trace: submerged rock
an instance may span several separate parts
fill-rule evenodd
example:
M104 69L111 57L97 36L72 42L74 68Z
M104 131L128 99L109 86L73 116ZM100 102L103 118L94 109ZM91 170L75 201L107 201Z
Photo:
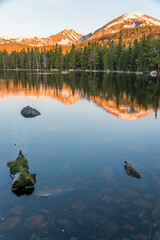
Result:
M143 199L140 198L140 199L133 200L135 201L133 203L139 207L147 209L145 208L152 208L151 204L147 201Z
M24 117L28 118L37 117L35 116L41 115L41 113L35 109L34 109L29 106L26 106L28 107L24 107L21 111L21 113Z
M126 224L123 226L123 229L130 231L134 231L134 227L132 225Z
M125 165L124 163L124 168L127 174L130 176L138 179L142 178L142 177L139 172L137 172L131 164L126 161L124 161Z
M13 208L12 207L11 212L17 215L21 214L22 210L23 212L24 206L18 206Z
M30 174L29 171L28 162L27 160L22 153L20 149L20 151L18 157L15 161L11 161L7 163L8 168L9 166L11 177L12 191L18 196L20 196L24 194L28 195L32 193L34 188L34 184L36 183L36 174Z
M160 231L156 231L155 236L156 237L153 239L158 240L160 239Z
M64 185L60 186L54 186L46 187L40 191L39 191L35 193L37 197L38 196L44 198L45 198L52 195L53 196L64 194L70 192L74 190L74 188L72 186L68 185Z
M114 235L116 234L118 229L118 225L114 222L112 221L108 218L107 217L100 214L95 213L91 211L92 212L85 211L77 216L76 219L77 223L79 224L80 228L84 228L83 229L87 234L88 229L95 229L95 226L97 226L100 234L96 239L115 239ZM94 235L93 234L91 239L95 239L92 237L96 235Z
M7 219L6 218L6 222L5 220L4 222L0 224L0 231L3 232L1 231L6 231L16 227L17 224L21 221L20 217L16 216L17 217L11 217Z
M34 229L41 228L43 225L44 221L44 217L41 215L35 215L30 217L26 220L25 225L26 227L32 230Z
M40 194L39 196L42 198L47 198L52 195L50 194Z

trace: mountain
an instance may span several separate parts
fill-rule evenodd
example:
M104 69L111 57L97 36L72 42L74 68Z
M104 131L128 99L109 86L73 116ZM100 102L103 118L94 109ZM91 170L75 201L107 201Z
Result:
M77 42L80 37L83 35L79 34L73 30L68 30L66 29L55 35L52 35L46 38L40 38L36 37L30 38L14 38L6 39L1 37L0 40L0 45L3 46L9 47L10 46L24 47L24 48L28 46L29 47L35 47L52 46L56 44L56 43L60 45L69 45L74 43Z
M145 14L137 12L138 13L127 13L113 20L102 27L93 32L81 37L78 41L78 42L82 42L95 39L101 38L104 36L114 34L124 30L129 29L134 30L135 28L142 27L152 27L156 26L160 27L160 20L158 20Z
M40 38L36 37L30 38L13 38L7 39L0 37L0 51L3 51L5 48L8 52L15 51L19 51L23 49L27 49L29 47L44 47L44 46L48 49L52 48L53 45L57 44L63 46L63 49L70 51L70 47L74 42L78 46L90 40L96 40L100 42L103 41L113 40L118 41L120 33L122 37L127 42L136 38L141 38L145 34L147 35L152 32L156 35L160 33L160 20L158 20L145 14L136 12L138 13L127 13L113 20L95 31L83 36L79 34L72 29L68 30L66 29L55 35L52 35L48 37L44 37Z
M28 46L52 46L56 44L62 45L66 45L75 43L76 41L83 35L79 34L72 29L70 30L68 30L66 29L55 35L52 35L46 38L38 38L36 37L28 39L26 38L21 40L21 44L22 43Z

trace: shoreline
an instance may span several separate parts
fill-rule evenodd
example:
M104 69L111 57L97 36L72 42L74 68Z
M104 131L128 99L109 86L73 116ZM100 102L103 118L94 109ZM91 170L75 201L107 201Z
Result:
M126 70L128 71L118 70L88 70L90 69L83 70L77 69L79 70L75 69L76 70L72 69L66 70L52 69L48 70L40 69L0 69L0 71L18 71L16 72L21 71L33 71L39 73L39 72L43 72L43 74L54 73L58 73L67 74L73 72L78 72L99 73L107 73L107 74L111 73L128 74L135 74L140 75L148 74L152 73L149 71L145 72L139 71L134 71ZM158 73L157 75L159 75ZM154 77L156 77L155 75Z

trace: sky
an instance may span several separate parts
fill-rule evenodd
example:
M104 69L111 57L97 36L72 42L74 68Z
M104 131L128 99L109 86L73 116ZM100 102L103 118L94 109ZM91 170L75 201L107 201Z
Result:
M160 20L160 0L136 0L132 1L126 0L0 0L0 37L10 38L15 37L32 37L36 36L41 37L47 37L51 35L56 34L61 31L65 29L73 29L77 32L84 35L96 30L115 18L125 13L132 12L142 12L148 15L156 18Z

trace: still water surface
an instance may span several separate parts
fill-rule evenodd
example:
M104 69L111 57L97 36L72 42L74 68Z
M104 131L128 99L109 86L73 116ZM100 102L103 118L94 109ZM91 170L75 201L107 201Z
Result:
M160 125L159 114L160 86L154 79L148 76L115 75L107 74L94 75L72 73L68 74L41 74L33 72L0 72L0 107L1 111L0 126L0 239L7 240L90 240L94 239L99 240L106 239L119 240L140 239L138 240L160 239ZM31 195L24 195L19 197L12 193L9 172L6 163L17 158L20 148L28 160L30 173L36 173L37 180L34 191ZM19 113L27 104L41 112L41 116L30 119L25 118ZM127 175L124 169L124 161L129 161L142 176L140 180ZM52 194L47 198L41 198L40 194Z

